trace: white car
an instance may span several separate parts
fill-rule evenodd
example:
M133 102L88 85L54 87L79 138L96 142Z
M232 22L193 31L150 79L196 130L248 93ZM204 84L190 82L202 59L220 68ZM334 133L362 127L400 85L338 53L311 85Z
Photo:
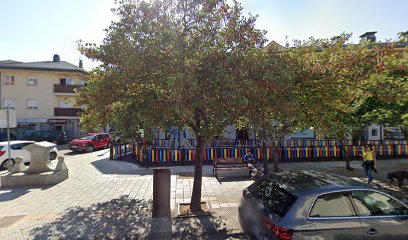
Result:
M22 148L33 143L35 143L35 141L16 140L14 141L10 141L11 159L13 162L15 158L19 156L23 157L23 162L25 163L29 163L31 159L31 155L30 152L25 149ZM7 169L8 164L10 164L8 151L8 143L7 141L5 142L0 142L0 169ZM50 152L50 160L52 160L56 159L58 155L58 151L56 147L54 147Z

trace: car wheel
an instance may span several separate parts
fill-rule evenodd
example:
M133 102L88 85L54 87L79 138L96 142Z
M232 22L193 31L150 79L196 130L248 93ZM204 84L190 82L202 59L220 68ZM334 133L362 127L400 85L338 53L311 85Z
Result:
M15 162L14 159L8 159L2 162L4 163L1 164L1 168L2 170L11 169L13 166Z
M94 151L94 147L91 145L90 145L86 148L87 152L93 152Z
M55 152L50 152L50 160L55 160L57 157L57 153Z

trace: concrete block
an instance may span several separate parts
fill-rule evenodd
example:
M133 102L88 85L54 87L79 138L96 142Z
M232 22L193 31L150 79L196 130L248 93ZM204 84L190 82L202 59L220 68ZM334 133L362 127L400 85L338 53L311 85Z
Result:
M17 157L16 157L14 166L11 168L10 172L13 173L23 172L28 168L24 165L23 160L23 158L19 156Z
M58 162L56 167L54 171L58 172L61 171L68 169L64 161L64 157L60 156L58 158Z
M65 180L68 178L68 169L64 169L66 170L55 172L57 171L37 174L17 173L9 173L0 177L0 186L4 187L7 186L28 186L43 185L47 185L56 184Z

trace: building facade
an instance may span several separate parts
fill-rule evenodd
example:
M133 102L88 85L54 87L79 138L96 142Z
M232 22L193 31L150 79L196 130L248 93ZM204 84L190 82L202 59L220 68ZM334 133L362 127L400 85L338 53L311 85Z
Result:
M52 61L36 62L29 62L25 63L12 60L0 61L0 74L1 78L0 91L1 108L13 107L16 111L17 119L17 128L12 130L18 137L23 138L34 131L47 130L58 130L65 131L69 139L78 138L81 130L78 114L82 109L75 107L75 98L77 95L73 90L86 84L85 79L87 73L83 68L81 59L78 66L72 64L64 61L60 61L59 55L54 55Z

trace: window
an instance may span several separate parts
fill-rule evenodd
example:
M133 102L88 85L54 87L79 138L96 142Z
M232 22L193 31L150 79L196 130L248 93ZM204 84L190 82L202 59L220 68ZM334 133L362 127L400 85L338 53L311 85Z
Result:
M27 81L27 85L30 86L37 86L38 84L38 78L30 76L28 76Z
M3 84L6 85L15 85L15 76L11 75L5 75L3 79Z
M28 146L29 145L33 143L20 143L18 144L14 144L10 146L11 149L16 150L20 150L24 147Z
M36 100L28 99L27 102L27 109L38 109L38 101Z
M378 129L372 129L371 134L373 136L378 136Z
M352 196L360 216L375 216L398 215L408 215L408 209L400 203L392 198L382 194L376 192L366 191L353 191Z
M309 217L343 217L356 216L354 211L351 203L346 193L332 193L330 194L322 195L317 198L310 213Z
M70 78L60 78L60 85L73 85L73 80Z
M285 215L293 205L297 198L293 195L282 189L275 183L269 180L263 180L259 185L255 187L254 191L259 200L260 200L267 209L273 212L279 216L284 217Z
M13 100L5 100L7 99L3 100L3 107L4 109L8 108L9 105L9 109L11 109L15 108L15 105Z

